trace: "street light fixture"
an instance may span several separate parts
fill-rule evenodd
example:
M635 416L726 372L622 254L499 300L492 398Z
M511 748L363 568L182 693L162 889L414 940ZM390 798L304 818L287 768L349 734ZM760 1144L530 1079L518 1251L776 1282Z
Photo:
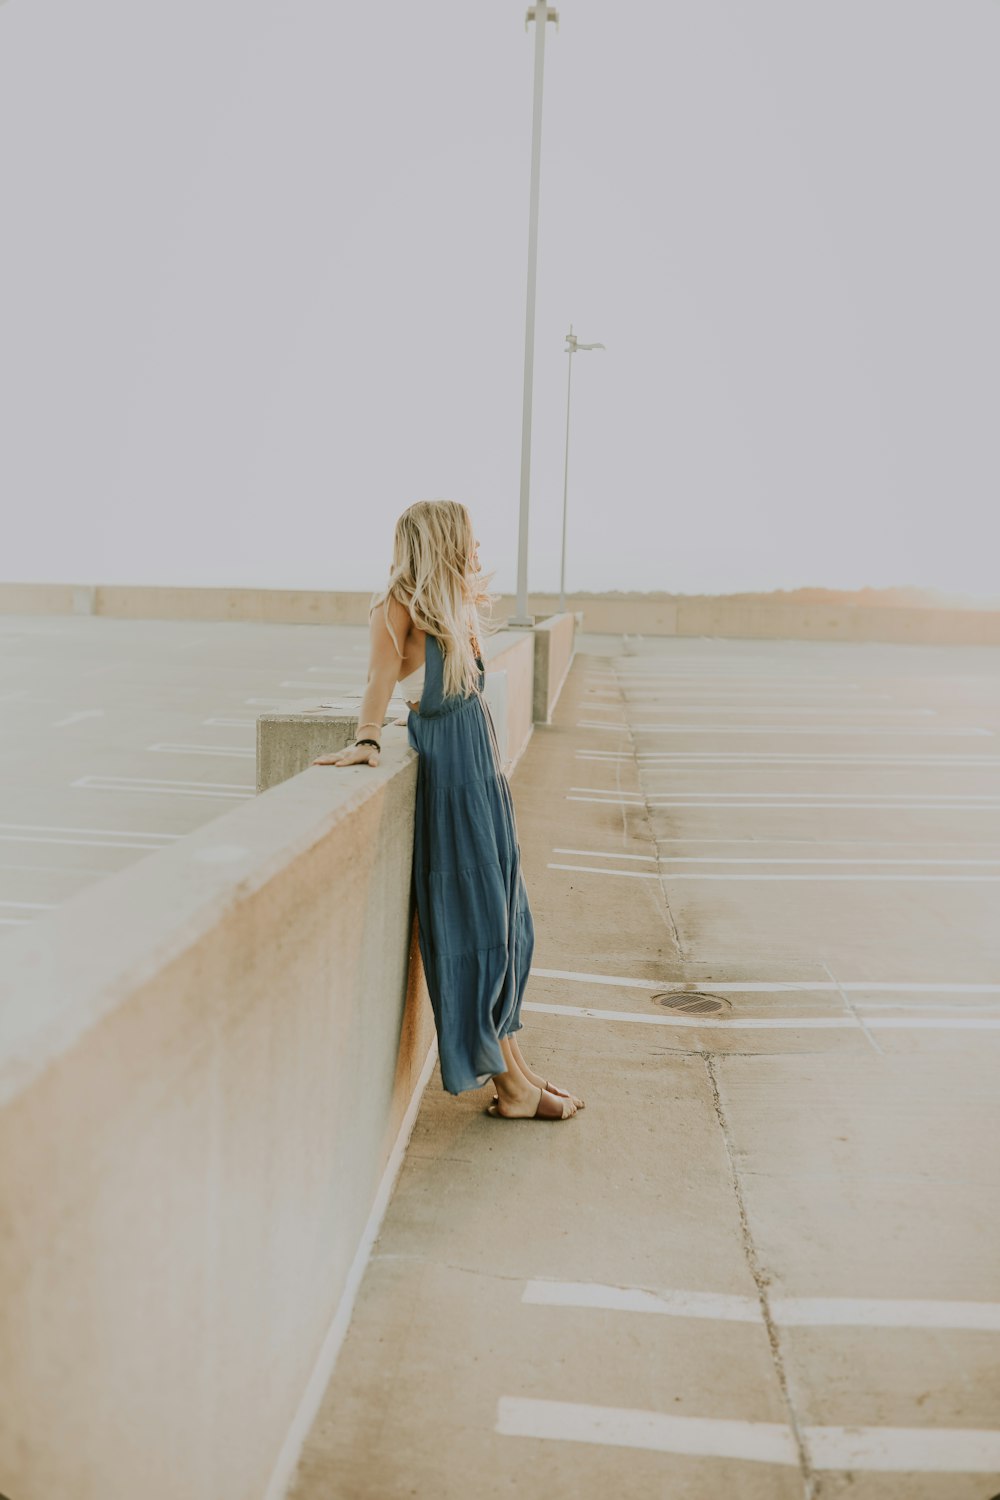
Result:
M565 568L566 546L568 473L570 404L572 364L572 357L575 352L607 348L603 343L580 344L575 336L571 325L567 338L567 347L565 351L570 355L568 365L569 371L567 393L566 442L564 473L564 488L560 585L560 592L558 609L561 614L565 609Z
M554 21L558 31L559 21L558 11L544 0L540 0L526 11L525 31L530 20L535 22L534 73L530 191L529 206L529 240L522 429L517 585L517 613L506 622L511 627L531 627L535 621L527 612L527 575L533 360L538 224L538 192L539 184L544 47L547 21Z

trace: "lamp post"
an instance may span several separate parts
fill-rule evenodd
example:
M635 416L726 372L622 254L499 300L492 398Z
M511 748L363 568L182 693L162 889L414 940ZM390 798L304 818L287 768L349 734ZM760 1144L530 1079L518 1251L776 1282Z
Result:
M539 184L544 47L547 21L554 21L558 30L558 11L544 0L539 0L526 11L525 31L530 20L535 20L534 74L531 170L529 208L529 240L522 429L517 585L517 613L506 622L512 627L531 627L534 622L527 612L527 574L532 393Z
M579 350L603 349L607 347L601 343L583 344L579 343L571 325L570 331L567 337L567 352L569 356L568 368L566 436L564 475L564 487L560 584L560 592L558 609L561 614L565 609L565 568L566 546L568 477L569 435L572 355Z

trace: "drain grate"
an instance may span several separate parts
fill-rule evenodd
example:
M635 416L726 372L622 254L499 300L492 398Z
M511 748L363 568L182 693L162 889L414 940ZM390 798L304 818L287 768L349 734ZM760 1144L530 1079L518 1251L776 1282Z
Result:
M656 992L652 997L654 1003L681 1014L698 1015L706 1015L731 1010L731 1003L723 997L707 992L683 989L681 990Z

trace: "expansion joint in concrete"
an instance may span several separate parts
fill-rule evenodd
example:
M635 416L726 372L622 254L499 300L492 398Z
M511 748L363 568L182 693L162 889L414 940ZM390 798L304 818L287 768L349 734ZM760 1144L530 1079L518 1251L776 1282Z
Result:
M789 1423L797 1449L803 1482L803 1500L818 1500L817 1481L813 1471L792 1396L783 1357L778 1330L770 1305L769 1296L770 1279L761 1264L749 1219L729 1127L722 1101L713 1053L704 1051L699 1054L703 1060L710 1086L714 1108L727 1155L740 1224L741 1235L745 1257L756 1287L775 1372L788 1413Z
M623 720L626 726L629 753L633 756L642 799L641 815L645 824L648 841L657 854L657 874L661 876L657 883L663 899L663 906L673 942L679 958L686 962L686 956L674 918L659 864L659 852L650 816L648 798L639 762L636 741L629 722L627 704L619 677L619 687ZM621 761L615 762L616 789L621 799ZM623 833L627 835L627 808L623 797L621 803L622 811ZM617 665L612 658L613 669L618 679Z

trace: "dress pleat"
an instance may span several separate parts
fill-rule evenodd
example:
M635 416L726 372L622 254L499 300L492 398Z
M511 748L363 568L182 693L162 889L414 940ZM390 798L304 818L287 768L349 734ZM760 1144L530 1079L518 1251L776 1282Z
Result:
M534 949L534 929L522 869L510 786L501 764L492 715L484 697L485 669L480 656L477 689L470 697L443 694L443 652L437 637L427 634L423 690L418 711L409 711L408 742L418 755L413 862L419 945L436 1026L443 1088L453 1094L483 1086L492 1075L507 1070L499 1039L521 1029L520 1010Z

